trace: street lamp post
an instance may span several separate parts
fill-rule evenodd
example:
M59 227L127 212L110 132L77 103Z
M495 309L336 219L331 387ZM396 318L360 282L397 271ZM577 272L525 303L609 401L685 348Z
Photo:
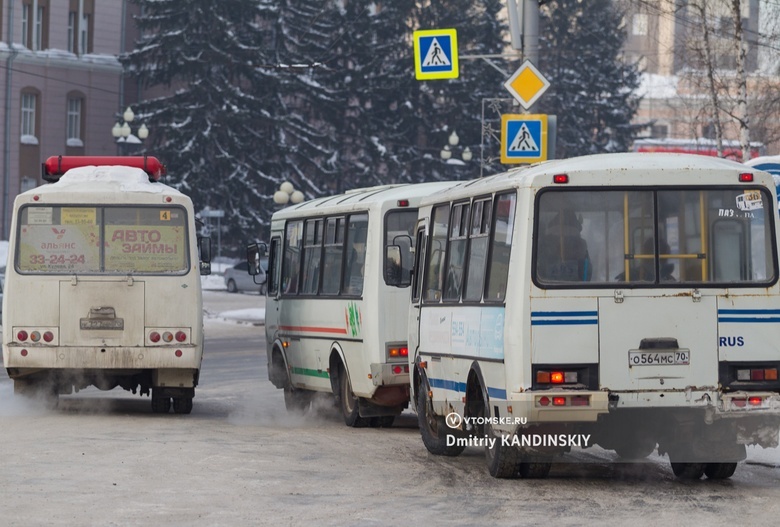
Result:
M140 144L149 136L149 130L143 122L134 135L132 132L131 125L136 116L129 105L122 115L123 123L116 122L111 131L112 135L115 139L117 144L118 153L123 154L122 149L123 145L132 144Z
M460 160L452 159L453 151L459 143L459 137L454 130L450 135L448 139L449 144L444 146L440 152L440 156L442 160L448 163L453 163L458 164ZM473 153L467 145L461 152L461 160L468 163L473 157Z
M295 204L301 203L304 199L304 195L301 191L295 190L294 186L289 182L283 182L273 196L273 201L279 205L287 205L288 203Z

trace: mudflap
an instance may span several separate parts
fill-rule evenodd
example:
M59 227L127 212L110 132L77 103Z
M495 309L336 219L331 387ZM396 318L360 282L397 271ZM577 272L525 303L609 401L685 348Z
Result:
M720 420L708 425L691 421L679 423L677 427L670 429L659 439L658 446L659 455L667 454L672 462L689 463L714 463L739 462L746 458L746 445L738 443L735 422L728 420Z

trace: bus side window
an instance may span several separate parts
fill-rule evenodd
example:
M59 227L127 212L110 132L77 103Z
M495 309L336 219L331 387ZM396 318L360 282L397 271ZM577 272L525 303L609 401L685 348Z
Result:
M326 220L324 244L324 257L323 265L324 269L322 283L321 293L324 295L336 295L340 292L344 246L344 235L345 217L333 217Z
M281 285L283 294L287 294L292 295L297 294L299 285L301 257L303 221L290 221L286 227L286 233L284 243L284 258L282 268L282 281Z
M365 214L350 215L348 222L347 245L349 253L347 257L344 279L344 295L357 296L362 295L363 285L366 245L368 216Z
M425 282L424 286L425 290L424 300L428 302L437 302L441 299L443 282L443 270L445 259L448 233L449 217L449 204L436 206L433 212L431 230L431 244L427 256Z
M320 270L320 263L322 256L322 231L323 219L309 220L305 221L304 246L304 256L301 294L317 294L319 288Z
M492 203L490 199L473 202L471 225L469 233L470 240L468 245L467 266L467 277L463 299L470 301L481 301L484 286L487 255L492 214Z
M494 227L491 239L487 287L485 301L503 301L506 295L507 280L508 276L512 238L515 214L516 200L516 193L509 193L497 196L494 209L495 219L493 223Z
M449 256L445 281L444 300L459 300L463 282L468 228L468 223L469 203L458 203L453 206L450 228L449 247L448 252Z

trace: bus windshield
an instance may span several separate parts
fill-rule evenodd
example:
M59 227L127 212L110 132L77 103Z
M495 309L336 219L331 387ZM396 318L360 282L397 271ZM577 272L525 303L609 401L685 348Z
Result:
M766 191L742 187L718 188L717 187L634 190L553 190L540 193L536 219L534 279L541 287L570 287L574 285L613 287L616 282L632 286L678 286L685 283L730 286L774 283L777 275L771 219L775 209Z
M103 273L110 274L185 274L189 267L187 232L187 213L181 206L98 206L60 205L56 206L25 206L19 210L18 250L16 254L15 266L21 274L70 274L74 273L95 274Z

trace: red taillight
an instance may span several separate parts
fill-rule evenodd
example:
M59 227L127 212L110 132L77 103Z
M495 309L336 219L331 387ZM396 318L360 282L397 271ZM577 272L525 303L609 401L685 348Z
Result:
M24 349L22 349L20 353L23 357L26 357L28 354L28 350Z
M745 183L754 181L754 177L752 173L742 173L740 174L739 175L739 181Z
M542 396L538 401L541 406L548 406L550 403L550 399L546 396Z
M574 396L570 399L572 407L573 406L589 406L589 397L585 396Z
M407 199L399 199L401 200L397 200L397 206L400 207L408 207L409 205L409 200Z
M187 336L185 332L183 331L177 331L175 337L178 342L183 342L186 340Z
M393 366L392 370L394 374L400 374L403 372L403 368L401 366L397 365L395 366Z
M403 347L401 348L400 349L400 356L404 357L408 357L408 349L407 347Z
M751 380L754 381L763 381L764 379L764 370L762 369L754 369L756 370L751 370Z
M180 350L176 350L175 352L175 356L177 357L181 357L183 354L184 353Z
M22 342L27 340L28 338L28 334L26 331L22 330L19 330L17 334L17 340Z
M569 181L569 176L566 174L557 174L553 176L553 183L558 184L567 184Z
M566 404L566 398L564 397L553 397L553 405L556 406L565 406Z
M158 332L154 331L151 334L150 332L149 338L151 342L156 343L160 341L161 337L161 336Z
M732 402L734 406L739 407L741 408L746 406L747 400L745 399L732 399Z
M760 406L762 402L762 398L761 397L757 397L753 396L755 397L749 397L748 402L751 406Z
M54 337L53 333L50 331L46 331L43 335L43 340L48 343L53 341Z
M550 382L554 384L560 384L564 382L564 373L562 372L552 372L550 375Z

